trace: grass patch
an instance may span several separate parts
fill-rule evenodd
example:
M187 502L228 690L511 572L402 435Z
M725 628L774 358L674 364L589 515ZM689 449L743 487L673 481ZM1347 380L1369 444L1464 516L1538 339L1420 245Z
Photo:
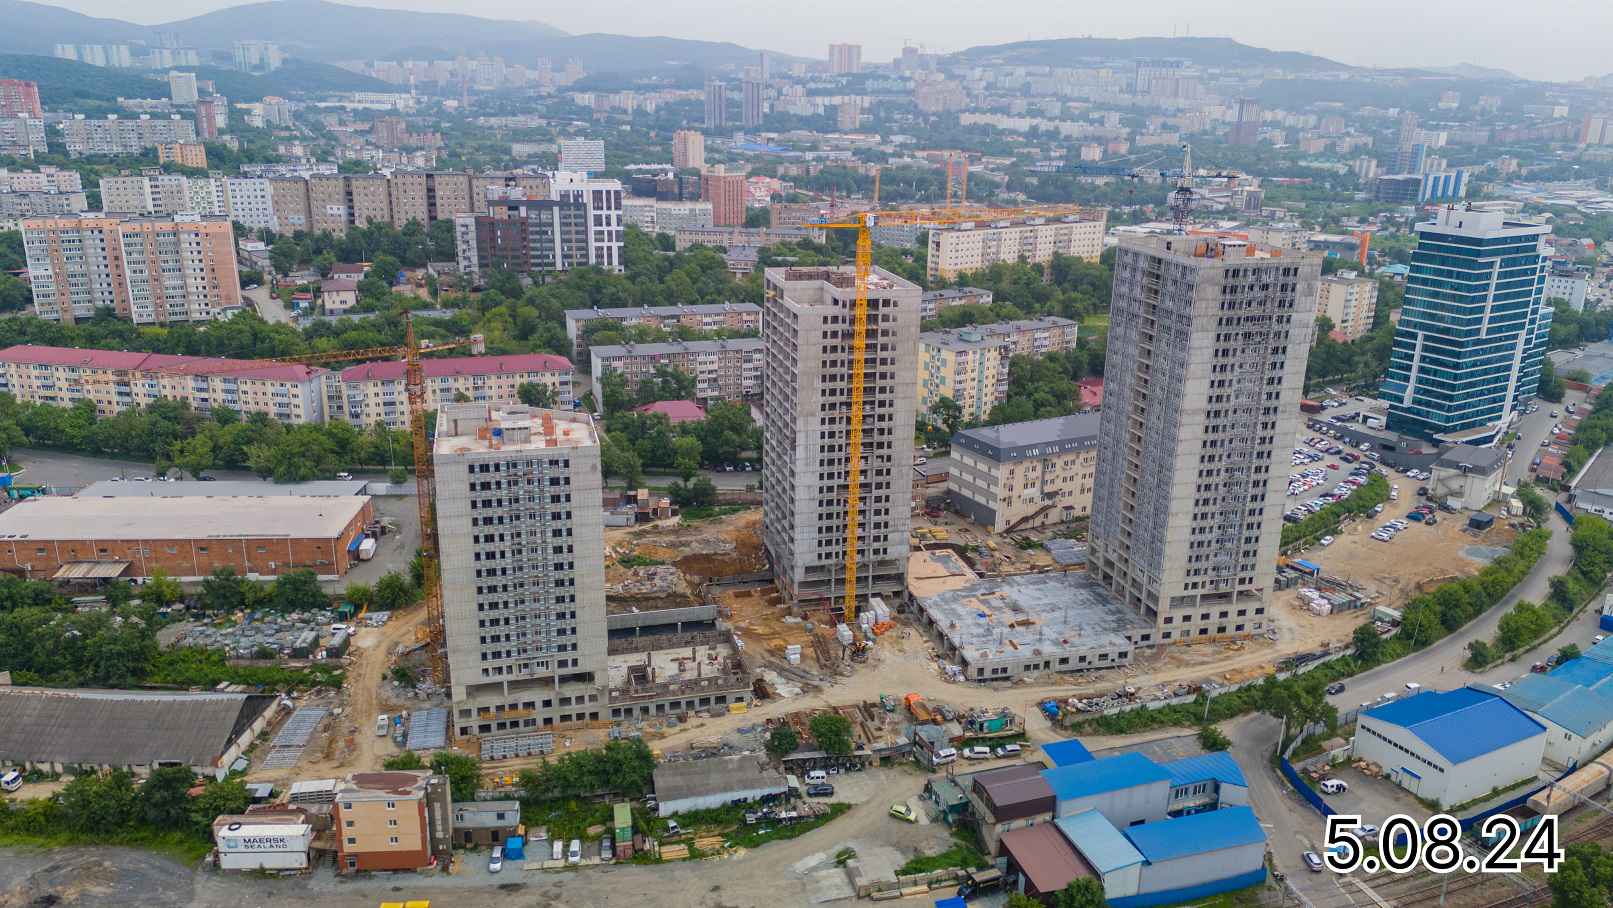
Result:
M952 868L975 869L987 866L987 861L976 845L971 833L961 828L953 828L954 845L950 848L935 855L923 855L910 859L897 870L897 876L925 873Z
M542 825L548 828L550 840L586 839L588 827L604 825L608 831L613 821L613 808L610 802L588 801L569 799L545 802L524 802L522 810L522 822L529 826ZM635 823L639 823L639 817L635 813Z
M680 514L681 522L686 524L728 516L742 512L751 508L751 505L718 505L714 506L699 506L684 508Z
M737 847L754 848L769 842L793 839L816 829L841 816L852 808L850 804L837 802L828 805L828 813L786 825L767 826L767 821L761 821L752 826L739 825L728 837L728 841Z
M0 830L0 848L31 847L46 849L79 846L117 846L138 848L161 854L189 866L196 864L212 850L213 844L209 838L172 831L157 832L87 833L60 832L47 835L36 835Z
M630 554L617 559L618 565L625 568L633 568L665 565L667 563L663 560L635 554Z

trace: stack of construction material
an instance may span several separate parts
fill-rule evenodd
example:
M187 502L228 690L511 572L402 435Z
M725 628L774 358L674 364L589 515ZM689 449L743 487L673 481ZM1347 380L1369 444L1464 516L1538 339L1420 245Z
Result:
M802 648L800 644L790 644L785 647L785 657L787 662L792 665L799 665L801 660Z
M844 646L850 646L854 641L854 636L849 626L844 623L836 624L835 635L838 641Z

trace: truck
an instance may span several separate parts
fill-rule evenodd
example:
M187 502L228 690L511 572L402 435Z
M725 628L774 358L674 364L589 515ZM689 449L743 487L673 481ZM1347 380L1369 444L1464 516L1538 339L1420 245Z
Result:
M1364 415L1362 419L1363 424L1368 428L1377 429L1382 429L1386 426L1384 417L1375 415Z
M1323 405L1319 402L1307 399L1302 399L1299 406L1302 412L1316 414L1322 413L1324 409Z
M361 542L358 549L358 557L360 561L367 561L373 558L377 549L377 542L375 538L371 537L365 537Z
M918 693L908 693L904 699L905 704L916 720L923 722L929 722L934 719L934 715Z

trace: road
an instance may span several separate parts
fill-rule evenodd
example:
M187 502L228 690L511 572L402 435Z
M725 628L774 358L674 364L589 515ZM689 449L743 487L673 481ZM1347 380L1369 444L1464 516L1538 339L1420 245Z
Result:
M289 324L291 321L289 313L278 297L269 290L267 286L260 286L252 290L243 290L242 295L253 305L259 316L269 323Z

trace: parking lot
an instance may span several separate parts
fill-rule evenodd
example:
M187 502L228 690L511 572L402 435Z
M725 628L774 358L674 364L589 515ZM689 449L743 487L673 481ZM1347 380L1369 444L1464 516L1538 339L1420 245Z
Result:
M1332 768L1323 777L1344 781L1349 789L1343 793L1323 795L1328 804L1341 814L1354 814L1362 817L1362 824L1381 827L1387 818L1396 814L1407 814L1421 823L1432 813L1406 791L1387 778L1372 778L1346 763Z

